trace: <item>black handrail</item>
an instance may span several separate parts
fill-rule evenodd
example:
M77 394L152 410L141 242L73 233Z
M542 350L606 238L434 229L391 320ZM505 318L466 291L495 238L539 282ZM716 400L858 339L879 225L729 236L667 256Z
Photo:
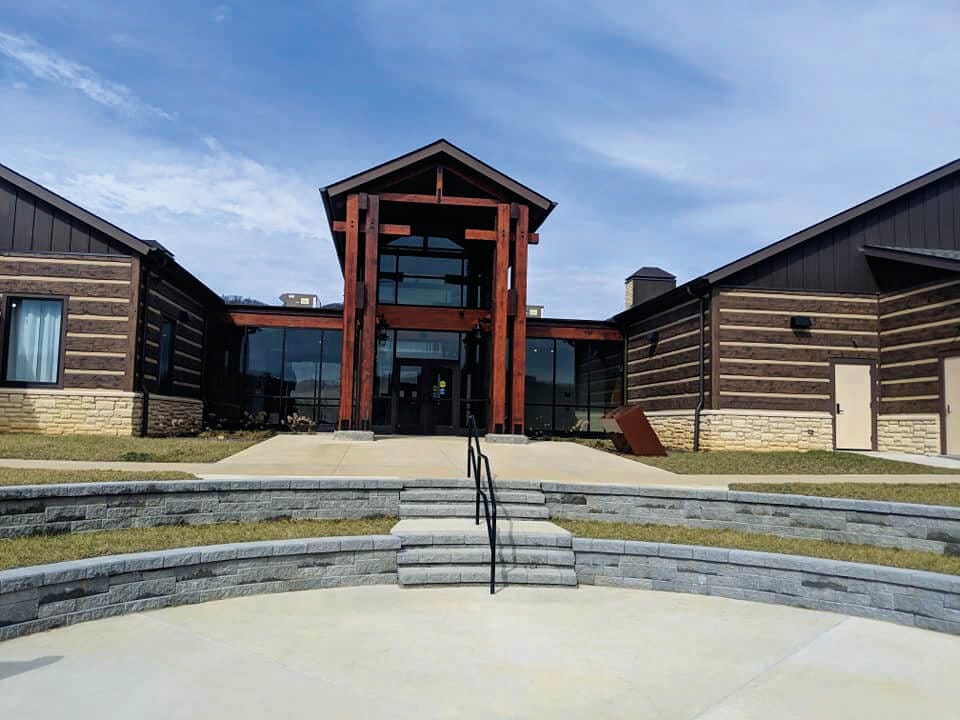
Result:
M480 438L475 416L471 414L468 419L467 477L475 479L476 492L475 501L475 524L480 525L480 506L482 500L490 550L490 593L495 594L496 554L497 526L497 505L489 459L482 451L480 445ZM486 491L483 487L483 477L484 473L486 477Z

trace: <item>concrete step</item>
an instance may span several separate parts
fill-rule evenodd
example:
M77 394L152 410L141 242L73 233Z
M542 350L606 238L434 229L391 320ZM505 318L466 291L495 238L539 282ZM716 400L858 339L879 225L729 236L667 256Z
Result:
M400 494L400 503L412 503L416 502L425 503L471 503L475 502L475 490L471 488L432 488L430 489L405 489ZM495 492L498 505L509 504L523 504L544 505L546 501L543 492L503 489L495 486Z
M489 582L489 565L477 564L475 565L419 565L398 567L398 581L401 586L456 584L483 584ZM522 584L529 585L577 586L577 578L575 570L571 567L536 567L509 564L496 566L495 582L499 584L514 585Z
M475 514L475 502L463 503L408 503L401 501L399 508L399 515L401 519L412 518L473 518ZM498 519L549 519L550 513L546 505L532 505L505 503L497 503ZM483 510L481 506L481 523L483 520Z
M479 525L475 525L472 518L416 518L402 519L390 531L401 539L403 549L431 546L488 546L487 528L482 518ZM512 546L558 548L569 548L573 545L571 533L552 523L540 520L519 520L499 519L497 536L500 547Z
M431 489L438 488L461 489L475 489L475 480L466 478L419 478L405 481L405 489ZM495 491L505 490L540 491L541 485L540 481L524 480L503 480L494 478Z
M398 553L397 563L402 566L423 565L469 565L489 563L490 557L489 547L480 545L458 546L448 545L446 546L426 546L404 549ZM572 550L547 547L533 547L509 545L497 546L497 562L510 565L573 567L575 563L575 556Z

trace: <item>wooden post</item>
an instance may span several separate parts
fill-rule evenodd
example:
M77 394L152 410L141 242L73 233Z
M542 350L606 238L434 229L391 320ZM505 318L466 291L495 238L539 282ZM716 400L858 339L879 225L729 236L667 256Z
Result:
M513 286L516 304L516 313L513 320L511 378L511 432L519 435L524 433L526 333L527 273L528 239L529 209L526 205L520 205L514 238L513 277Z
M344 296L339 421L339 428L345 430L353 429L356 321L357 300L356 295L357 285L359 231L359 195L352 194L347 197L346 206L346 217L344 267Z
M488 422L488 431L495 433L505 432L506 371L507 351L508 290L508 266L510 246L510 225L511 221L510 204L501 202L498 206L497 221L497 237L494 255L494 269L492 281L492 314L490 412Z
M378 195L368 195L365 229L364 282L365 301L362 320L359 379L359 421L361 430L369 430L372 422L375 353L377 338L376 319L377 315L378 261L379 199Z

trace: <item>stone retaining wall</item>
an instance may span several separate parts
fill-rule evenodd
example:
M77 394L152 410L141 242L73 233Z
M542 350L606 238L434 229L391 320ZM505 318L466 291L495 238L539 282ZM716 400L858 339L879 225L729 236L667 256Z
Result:
M402 481L385 479L332 478L294 479L205 480L68 484L0 487L0 538L46 533L75 532L166 525L202 524L287 519L340 519L398 515Z
M910 570L795 556L694 546L573 538L578 582L585 584L693 593L828 611L882 620L960 635L960 577Z
M577 519L677 525L704 528L721 528L789 537L806 538L960 555L960 508L804 496L713 490L554 483L541 483L552 519Z
M245 543L169 550L97 558L3 571L0 571L0 641L71 624L152 609L257 594L347 586L397 583L398 537L386 536L339 537Z

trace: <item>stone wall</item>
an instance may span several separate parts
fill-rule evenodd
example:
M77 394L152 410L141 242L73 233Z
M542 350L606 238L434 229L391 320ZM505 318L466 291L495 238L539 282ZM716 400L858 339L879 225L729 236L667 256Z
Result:
M280 519L340 519L398 515L400 489L404 486L401 480L349 478L271 479L126 482L0 487L0 538L46 533L78 532L150 526L247 522Z
M0 641L71 624L152 609L257 594L336 587L396 583L399 537L389 536L338 537L244 543L169 550L97 558L0 571Z
M702 410L700 424L700 449L705 450L754 450L759 451L833 449L833 421L830 413L791 411L740 410ZM694 415L693 411L652 411L645 414L665 447L676 450L693 450Z
M935 455L941 453L941 419L939 414L900 414L898 415L880 415L877 419L877 439L878 451L894 451Z
M960 556L960 508L857 500L716 490L552 483L544 482L542 486L551 519L579 519L674 525L703 528L730 529L748 532L924 551Z
M138 431L141 414L141 398L139 394L121 391L104 390L58 389L25 389L3 388L0 392L0 432L18 432L39 433L52 435L85 434L124 436L132 435Z
M693 437L694 415L693 410L684 410L682 411L655 411L645 412L646 417L655 431L664 447L674 450L693 450Z
M150 394L148 398L148 434L152 436L167 436L188 435L200 432L203 428L203 402L198 399Z

